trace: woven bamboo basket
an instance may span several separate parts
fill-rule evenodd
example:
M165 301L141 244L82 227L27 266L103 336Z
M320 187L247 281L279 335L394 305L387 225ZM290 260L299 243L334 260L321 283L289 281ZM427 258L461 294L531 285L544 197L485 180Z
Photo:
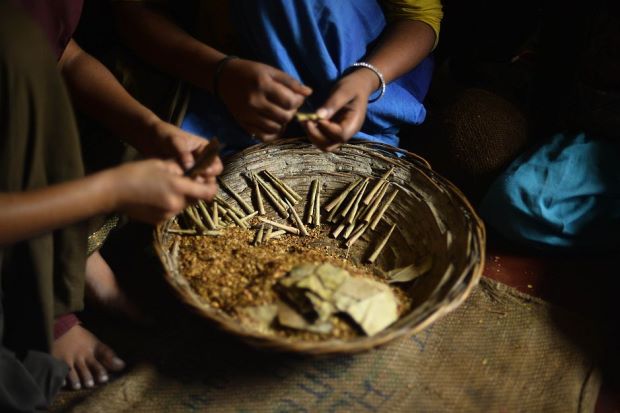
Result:
M392 204L386 213L382 226L388 226L397 222L397 227L375 265L384 270L388 270L409 264L413 258L431 254L433 261L432 269L414 282L407 292L414 302L413 307L388 328L374 336L356 337L348 340L306 341L262 334L245 326L223 312L206 304L190 286L187 280L180 272L173 246L173 235L167 232L174 220L161 224L156 228L154 245L165 270L165 278L172 288L187 305L226 332L234 334L253 346L274 350L318 355L352 353L368 350L398 338L418 333L438 319L456 308L465 300L481 276L484 260L485 231L482 223L465 197L451 183L434 172L426 161L416 155L391 146L367 142L343 145L336 153L323 153L304 140L294 139L271 144L262 144L251 147L227 160L222 178L230 187L246 199L251 199L251 189L244 177L250 171L256 172L267 169L286 179L286 183L301 194L305 194L312 179L320 177L323 183L322 198L325 203L333 198L356 177L377 177L390 167L396 168L390 181L400 190L399 201ZM349 258L362 263L371 243L376 242L376 235L365 233L351 249ZM221 190L221 195L231 203L235 202ZM277 217L273 210L268 210L268 216Z

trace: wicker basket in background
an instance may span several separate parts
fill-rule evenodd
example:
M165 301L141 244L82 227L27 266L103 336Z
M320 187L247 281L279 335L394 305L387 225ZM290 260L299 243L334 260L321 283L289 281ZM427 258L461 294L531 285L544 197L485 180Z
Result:
M376 178L392 166L396 169L390 180L400 191L396 201L390 206L377 232L367 231L351 249L349 258L355 262L363 262L371 248L393 222L397 224L395 231L375 264L385 271L408 265L430 254L433 258L432 269L413 283L407 292L413 298L413 308L390 327L375 336L350 339L306 342L275 336L268 336L249 329L221 311L209 306L193 291L180 271L173 245L174 236L165 230L173 224L171 220L159 226L155 234L155 247L165 269L166 279L181 299L197 312L223 329L258 347L312 354L352 353L367 350L402 336L415 334L461 304L478 282L483 269L485 236L483 225L466 199L450 182L433 172L427 162L417 156L394 147L372 143L346 144L336 153L323 153L303 140L293 139L271 144L263 144L251 147L227 160L222 178L229 186L247 200L251 199L251 189L246 178L247 172L267 169L282 179L300 194L306 194L312 179L321 178L323 206L358 176ZM303 213L305 201L297 206L298 213ZM278 214L268 209L268 216L275 218ZM234 203L225 192L221 191L223 197Z

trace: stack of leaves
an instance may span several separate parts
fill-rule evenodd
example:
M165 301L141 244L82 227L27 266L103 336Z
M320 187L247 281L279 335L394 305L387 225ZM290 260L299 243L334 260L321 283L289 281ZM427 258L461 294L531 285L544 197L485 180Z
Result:
M296 266L284 277L279 280L276 289L281 299L276 304L249 308L246 309L246 314L264 327L267 327L277 320L277 325L297 330L328 334L334 329L335 315L342 315L346 321L352 322L365 334L371 336L382 331L398 319L398 302L396 296L387 285L367 278L353 277L346 270L327 263L320 264L305 263Z

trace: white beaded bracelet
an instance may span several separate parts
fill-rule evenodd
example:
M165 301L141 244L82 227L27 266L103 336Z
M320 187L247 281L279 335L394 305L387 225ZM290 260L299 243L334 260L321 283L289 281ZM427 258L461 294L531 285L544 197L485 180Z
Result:
M382 73L373 65L369 63L365 62L356 62L350 66L350 68L357 67L363 67L368 69L374 72L379 79L380 83L380 89L379 87L380 92L378 96L368 100L369 103L375 102L382 98L386 91L386 84Z

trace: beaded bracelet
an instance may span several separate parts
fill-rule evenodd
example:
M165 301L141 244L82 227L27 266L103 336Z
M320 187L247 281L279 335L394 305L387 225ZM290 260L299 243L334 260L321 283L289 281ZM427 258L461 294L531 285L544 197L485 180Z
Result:
M212 90L215 97L219 99L219 94L218 90L219 78L223 69L227 62L233 59L237 59L240 57L233 55L228 55L219 61L218 60L214 73L212 83Z
M356 62L350 66L350 68L359 67L363 67L368 69L374 72L379 79L380 83L380 92L378 96L369 100L368 103L376 102L383 97L386 91L386 83L383 74L373 65L369 63L365 62Z

